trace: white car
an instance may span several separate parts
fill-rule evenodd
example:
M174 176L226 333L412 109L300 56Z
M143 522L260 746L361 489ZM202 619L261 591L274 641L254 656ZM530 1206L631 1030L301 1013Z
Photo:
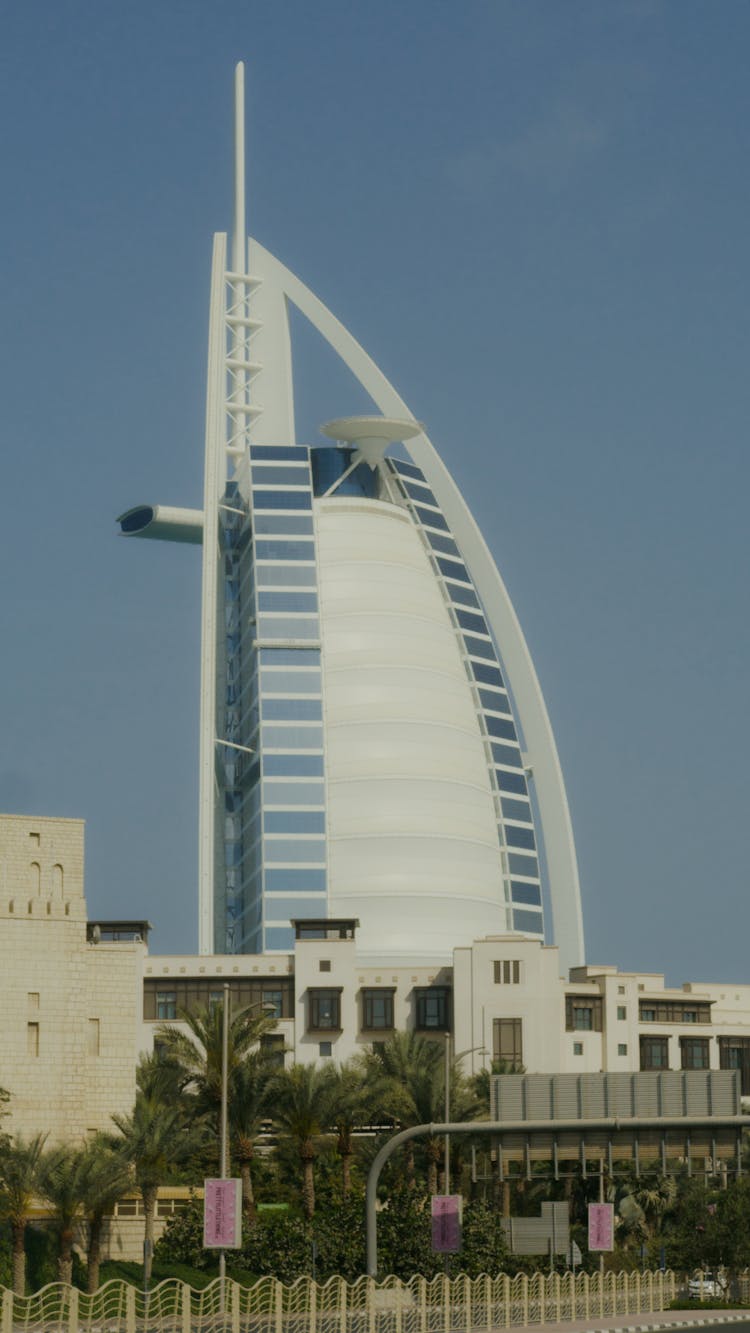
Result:
M691 1278L688 1287L688 1294L691 1299L705 1300L714 1299L725 1299L727 1290L726 1281L720 1276L708 1271L704 1271Z

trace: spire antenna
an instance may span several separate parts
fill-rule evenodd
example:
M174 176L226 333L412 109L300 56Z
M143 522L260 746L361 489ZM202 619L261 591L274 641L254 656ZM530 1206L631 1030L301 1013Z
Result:
M235 69L235 182L234 221L232 251L232 266L235 273L246 273L246 228L245 205L245 118L244 95L244 62L239 61Z

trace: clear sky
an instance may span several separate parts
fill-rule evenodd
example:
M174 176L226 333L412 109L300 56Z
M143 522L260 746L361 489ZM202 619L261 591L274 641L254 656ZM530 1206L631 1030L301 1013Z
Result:
M0 811L85 817L89 914L151 918L156 951L196 949L199 550L119 540L114 516L141 500L200 507L211 233L231 227L232 65L244 58L248 90L249 228L320 295L368 349L428 429L483 528L518 611L541 679L565 772L580 860L588 961L666 972L669 980L750 980L748 618L748 542L750 8L745 0L372 0L130 0L9 0L0 13L0 399L1 460ZM298 328L298 436L314 442L319 422L366 407L361 394L308 330Z

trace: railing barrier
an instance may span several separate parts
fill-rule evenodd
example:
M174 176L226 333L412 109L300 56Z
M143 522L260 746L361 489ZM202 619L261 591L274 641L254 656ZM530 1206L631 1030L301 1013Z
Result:
M674 1272L601 1273L587 1273L460 1276L414 1277L408 1283L392 1276L381 1282L367 1276L350 1283L338 1276L320 1284L304 1276L288 1286L269 1276L246 1288L227 1278L223 1298L220 1278L199 1291L174 1278L160 1282L147 1294L122 1280L111 1280L92 1295L63 1284L50 1284L31 1296L17 1298L10 1289L1 1288L0 1333L150 1333L199 1333L202 1328L208 1333L440 1333L503 1330L515 1325L539 1325L552 1318L557 1324L607 1315L636 1314L666 1309L677 1293Z

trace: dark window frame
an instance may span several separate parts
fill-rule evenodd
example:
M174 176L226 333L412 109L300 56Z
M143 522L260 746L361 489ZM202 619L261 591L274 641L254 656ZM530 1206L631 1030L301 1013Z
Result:
M599 995L566 995L565 1002L566 1031L603 1031L603 998ZM589 1014L590 1021L586 1021L582 1016Z
M394 1030L394 1003L395 987L364 987L361 991L361 1028L363 1032L381 1032ZM383 1021L379 1021L378 1017L374 1011L376 1005L383 1003Z
M427 1032L446 1032L451 1030L451 1011L452 987L445 985L435 985L415 988L416 1011L415 1020L416 1031Z
M341 1032L341 996L343 987L308 988L307 995L307 1013L308 1019L307 1028L308 1032Z
M518 1017L493 1018L493 1060L502 1061L511 1066L521 1070L523 1061L523 1019Z
M641 1036L639 1040L640 1054L640 1071L665 1071L670 1069L669 1057L669 1039L667 1035ZM663 1058L655 1061L653 1057L658 1051Z
M680 1036L680 1054L681 1070L710 1070L710 1039L706 1037L694 1037Z
M681 1001L650 999L639 999L639 1021L644 1022L672 1023L711 1024L711 1001Z

